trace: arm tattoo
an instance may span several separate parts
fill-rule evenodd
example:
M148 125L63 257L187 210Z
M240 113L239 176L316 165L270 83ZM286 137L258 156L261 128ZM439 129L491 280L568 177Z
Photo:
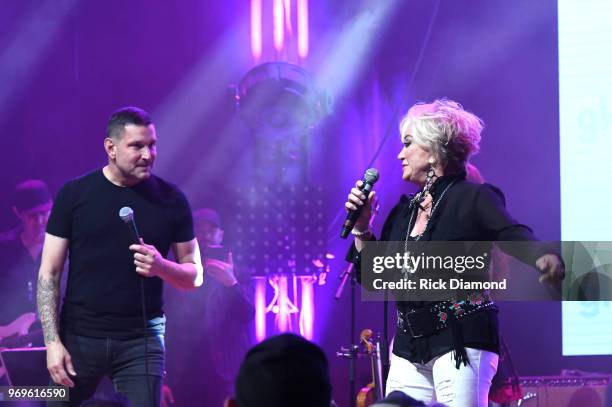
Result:
M58 320L57 311L59 303L59 279L53 278L45 278L39 275L37 287L37 300L38 308L44 335L44 340L45 344L59 340L58 331Z

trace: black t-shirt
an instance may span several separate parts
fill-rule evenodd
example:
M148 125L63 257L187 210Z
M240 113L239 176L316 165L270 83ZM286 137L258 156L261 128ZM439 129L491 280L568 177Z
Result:
M189 241L194 238L193 225L190 207L185 197L178 188L153 175L147 180L133 187L120 187L109 181L99 169L64 185L58 193L47 226L47 233L69 240L69 270L66 293L60 319L61 332L96 337L128 338L141 335L143 327L141 299L141 282L143 282L147 316L150 333L163 333L165 321L162 308L163 281L158 277L144 278L135 273L133 252L128 249L132 241L128 229L119 216L119 210L126 205L132 208L139 233L144 242L154 246L165 258L172 244Z

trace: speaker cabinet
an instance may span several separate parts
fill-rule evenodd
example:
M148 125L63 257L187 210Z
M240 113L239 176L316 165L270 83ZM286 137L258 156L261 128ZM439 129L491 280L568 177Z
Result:
M522 391L522 399L513 402L510 406L523 407L612 407L612 379L606 376L580 377L550 376L542 376L540 377L520 377L520 384Z

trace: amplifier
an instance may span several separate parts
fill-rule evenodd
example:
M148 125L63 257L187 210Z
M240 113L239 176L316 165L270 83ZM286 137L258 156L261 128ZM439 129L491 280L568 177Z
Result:
M540 376L536 377L519 377L522 392L522 396L521 400L514 401L509 405L516 407L612 407L612 378L608 376L581 376L577 377L559 376Z

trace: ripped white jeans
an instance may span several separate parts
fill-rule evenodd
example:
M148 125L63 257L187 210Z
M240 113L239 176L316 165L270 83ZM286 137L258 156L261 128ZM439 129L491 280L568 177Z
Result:
M394 391L400 391L413 398L429 404L434 402L438 402L450 407L488 407L488 395L492 379L496 372L498 363L498 355L492 352L470 348L466 348L467 353L470 364L466 366L461 364L459 370L455 366L455 361L451 352L438 356L425 364L413 363L394 354L391 355L391 364L386 386L387 395Z

